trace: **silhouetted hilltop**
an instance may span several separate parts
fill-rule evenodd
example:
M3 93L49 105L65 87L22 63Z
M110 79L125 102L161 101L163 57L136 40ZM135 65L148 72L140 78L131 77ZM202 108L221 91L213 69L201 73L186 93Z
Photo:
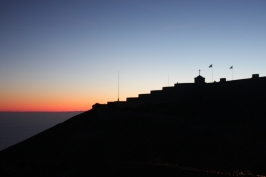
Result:
M247 176L266 175L265 165L266 151L266 121L265 102L266 78L254 78L245 80L223 82L210 84L204 83L173 87L170 91L161 91L165 94L171 93L173 95L153 97L155 102L139 102L135 104L127 105L123 103L116 102L105 105L95 104L92 109L70 119L7 149L0 152L0 173L4 176L101 176L196 176L240 175ZM166 101L156 101L155 97L159 100L165 98Z

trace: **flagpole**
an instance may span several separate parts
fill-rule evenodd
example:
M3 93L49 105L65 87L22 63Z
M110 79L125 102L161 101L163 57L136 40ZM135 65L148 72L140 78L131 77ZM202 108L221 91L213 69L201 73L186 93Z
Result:
M213 81L213 65L212 64L208 66L210 67L208 68L212 68L212 83Z
M233 79L233 66L231 66L230 69L232 69L232 81Z
M212 83L213 81L213 65L212 67Z
M232 81L233 79L233 67L232 69Z

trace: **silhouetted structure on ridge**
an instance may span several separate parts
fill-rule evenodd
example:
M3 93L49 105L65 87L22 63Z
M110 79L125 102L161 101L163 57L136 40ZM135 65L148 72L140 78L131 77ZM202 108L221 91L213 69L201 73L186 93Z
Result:
M205 78L200 75L200 71L202 70L199 70L199 76L198 76L194 78L195 82L195 84L201 85L199 84L205 84Z
M126 107L135 107L149 105L171 103L179 101L183 98L193 93L197 93L206 91L211 92L216 92L216 94L220 94L232 90L241 90L252 87L256 87L256 85L260 85L264 84L266 87L266 77L259 77L259 74L253 74L252 77L253 78L236 80L226 81L226 78L220 78L220 82L206 83L204 78L200 74L194 78L194 83L177 83L172 87L163 87L162 90L151 90L149 94L141 94L137 97L128 97L126 101L108 102L107 104L111 106Z
M196 77L195 78L195 84L205 84L205 78L200 75Z
M220 82L222 83L226 82L226 78L220 78Z

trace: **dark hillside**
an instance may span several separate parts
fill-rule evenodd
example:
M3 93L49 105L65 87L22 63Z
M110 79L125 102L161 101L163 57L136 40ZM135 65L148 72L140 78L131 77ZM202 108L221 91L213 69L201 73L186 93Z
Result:
M0 152L0 176L124 176L207 176L230 175L244 175L249 176L266 175L265 165L266 151L266 116L265 112L266 88L265 83L237 84L231 83L222 85L215 82L213 85L204 85L196 88L178 100L168 103L154 105L150 104L134 107L117 107L113 105L102 105L96 104L93 109L76 116L20 143Z

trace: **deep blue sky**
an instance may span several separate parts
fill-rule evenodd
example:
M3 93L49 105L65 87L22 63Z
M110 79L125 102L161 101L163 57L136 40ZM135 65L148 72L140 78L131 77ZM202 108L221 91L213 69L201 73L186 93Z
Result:
M96 102L103 103L117 99L117 73L120 72L120 100L136 96L140 93L147 93L151 90L160 89L168 84L168 74L170 87L177 82L193 82L200 69L207 82L212 82L211 70L208 65L213 64L214 80L218 81L223 77L232 80L230 66L234 66L234 79L248 78L257 73L261 76L266 76L266 1L262 0L166 0L162 1L150 0L145 1L141 0L128 1L120 0L74 0L37 0L0 0L0 101L0 109L7 109L3 105L13 106L19 109L19 105L28 104L24 109L31 109L31 105L43 104L38 109L49 110L53 108L61 110L59 105L68 104L70 110L82 110Z

